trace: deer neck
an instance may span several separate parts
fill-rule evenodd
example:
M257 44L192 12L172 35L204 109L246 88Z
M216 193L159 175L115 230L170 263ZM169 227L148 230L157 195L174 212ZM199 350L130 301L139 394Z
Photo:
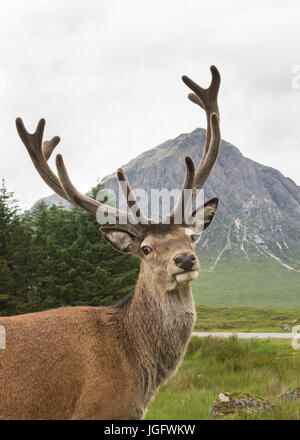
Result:
M141 383L144 388L145 394L150 394L171 374L175 371L183 356L194 324L195 316L195 310L191 287L187 285L171 292L161 287L161 282L155 282L151 276L142 266L136 288L131 300L126 309L123 319L129 341L133 341L132 347L127 347L127 351L134 359L134 364L139 365L142 376Z

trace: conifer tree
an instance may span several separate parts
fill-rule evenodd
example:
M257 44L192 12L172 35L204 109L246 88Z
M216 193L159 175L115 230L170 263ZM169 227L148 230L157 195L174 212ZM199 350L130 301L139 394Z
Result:
M60 206L53 206L49 208L44 202L39 203L32 211L20 215L18 205L13 198L13 194L8 192L3 181L0 191L0 316L40 311L46 309L64 306L89 305L97 306L113 304L133 289L137 278L139 262L136 257L119 254L110 247L102 237L98 224L92 215L76 208L68 210ZM97 185L91 192L94 198L101 186Z

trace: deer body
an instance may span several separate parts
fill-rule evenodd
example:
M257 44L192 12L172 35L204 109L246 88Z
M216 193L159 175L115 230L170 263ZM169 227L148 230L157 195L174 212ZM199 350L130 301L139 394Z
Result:
M69 307L36 313L0 319L0 325L5 325L7 336L6 350L0 351L0 387L1 391L0 408L0 419L139 419L144 416L147 405L160 385L176 370L184 353L194 322L194 303L189 285L172 293L152 291L140 278L136 289L124 302L112 307Z
M115 225L100 227L103 238L119 252L134 254L141 259L140 273L134 293L125 300L113 307L69 307L32 314L0 319L0 324L5 327L7 337L5 350L0 350L0 419L140 419L145 415L147 405L160 385L177 369L184 354L194 324L195 312L190 282L197 277L200 265L196 252L195 237L209 226L217 209L218 199L214 197L199 207L194 207L196 190L202 188L217 158L220 145L219 115L217 98L220 82L219 70L211 66L212 80L208 89L203 89L186 76L182 80L195 92L188 97L205 110L208 124L203 156L196 170L191 157L185 156L186 176L178 202L163 222L157 223L146 217L139 206L123 170L118 168L117 175L125 196L130 213L105 205L82 194L74 187L68 175L61 155L56 156L57 176L53 173L47 162L59 141L58 137L43 142L45 120L40 120L34 135L27 132L20 117L16 122L18 132L40 176L57 194L94 215L102 217L111 214L115 216ZM185 215L186 201L193 209L188 221Z

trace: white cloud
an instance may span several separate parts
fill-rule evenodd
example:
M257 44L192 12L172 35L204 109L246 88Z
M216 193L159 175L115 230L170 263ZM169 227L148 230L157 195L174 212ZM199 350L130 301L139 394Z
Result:
M47 2L17 0L3 3L0 20L0 119L1 177L6 177L8 188L15 191L22 207L30 207L36 199L51 193L34 170L23 146L17 136L14 124L15 116L22 116L26 125L32 132L40 117L46 117L46 137L60 134L62 141L57 148L62 152L74 183L83 191L93 185L98 177L103 177L142 152L166 140L205 124L204 116L186 98L187 90L179 78L186 73L202 85L209 84L209 64L216 64L222 75L220 105L223 137L237 146L243 154L261 163L275 167L300 184L298 165L300 161L300 137L298 129L300 91L292 87L292 68L300 64L299 45L300 30L298 24L300 9L299 2L291 0L287 3L276 1L205 1L153 0L147 3L136 0L55 1Z

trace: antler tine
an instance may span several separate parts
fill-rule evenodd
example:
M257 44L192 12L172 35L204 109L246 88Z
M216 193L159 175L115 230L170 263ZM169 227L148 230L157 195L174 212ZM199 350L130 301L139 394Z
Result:
M62 155L57 154L56 159L56 165L60 183L69 200L76 205L79 206L95 215L96 215L97 211L99 207L99 202L84 195L79 192L74 186L71 182L66 169L63 159Z
M170 222L172 224L174 223L175 219L175 215L180 209L181 211L181 215L178 219L182 221L183 220L184 210L185 205L186 207L187 200L185 200L185 189L194 187L193 186L194 179L195 173L195 167L192 159L188 156L185 157L186 171L186 175L184 184L181 193L175 206L169 216Z
M58 179L48 165L46 157L49 158L53 150L59 141L59 138L54 138L50 141L45 141L44 146L42 146L42 142L45 124L45 120L41 119L38 124L35 132L31 134L26 130L21 118L16 118L16 127L19 135L26 148L35 167L38 172L47 185L63 198L69 201L68 197L61 186Z
M130 185L127 177L125 171L121 168L120 167L117 171L117 176L120 183L121 188L127 202L127 204L130 210L135 204L137 206L136 215L139 219L142 224L148 224L150 220L146 217L138 203L135 195ZM124 184L125 181L125 186Z
M58 136L54 136L50 141L44 141L42 145L42 150L45 160L48 161L51 156L52 153L55 148L60 141L60 139Z
M183 82L195 93L188 95L189 99L195 103L201 106L204 110L218 113L217 97L220 85L221 79L220 74L218 70L215 66L211 66L210 68L212 76L211 82L209 87L205 89L200 86L187 76L186 75L182 76Z

